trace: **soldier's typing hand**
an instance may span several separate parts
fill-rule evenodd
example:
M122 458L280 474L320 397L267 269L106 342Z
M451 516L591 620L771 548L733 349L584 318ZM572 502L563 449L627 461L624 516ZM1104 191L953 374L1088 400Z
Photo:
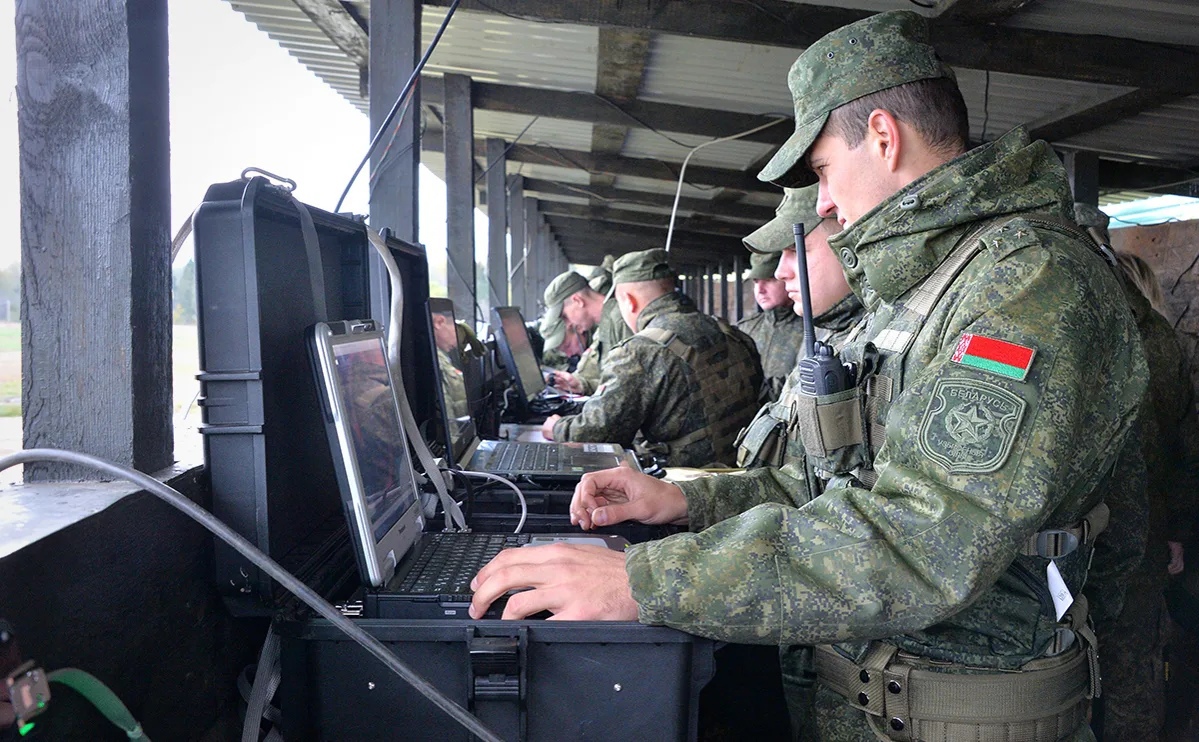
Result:
M632 520L644 523L685 525L688 520L687 501L680 488L675 485L626 468L622 467L585 474L576 487L570 508L571 522L585 530Z
M551 385L559 389L575 393L582 393L582 387L581 382L572 374L563 371L555 370L552 374Z
M555 620L638 620L638 606L632 597L625 566L625 554L602 547L558 543L535 547L506 549L480 570L470 585L474 593L469 614L475 618L483 616L492 602L510 590L528 588L509 596L502 619L519 619L548 610Z
M561 415L555 415L548 416L541 427L541 431L544 438L549 441L554 440L553 433L554 425L561 419Z

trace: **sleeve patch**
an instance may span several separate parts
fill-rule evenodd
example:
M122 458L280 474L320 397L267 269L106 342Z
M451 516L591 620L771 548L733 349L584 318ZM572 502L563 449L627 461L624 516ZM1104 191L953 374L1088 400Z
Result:
M935 384L919 430L918 445L922 453L952 473L989 473L1000 469L1010 455L1027 403L1017 395L994 384L974 379L938 379Z

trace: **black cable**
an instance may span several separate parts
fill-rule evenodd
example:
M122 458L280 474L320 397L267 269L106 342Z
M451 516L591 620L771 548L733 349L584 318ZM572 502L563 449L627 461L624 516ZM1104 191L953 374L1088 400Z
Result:
M505 157L531 127L537 121L542 117L539 115L533 118L512 141L505 149L498 158L490 163L475 179L474 183L479 183L493 167Z
M494 742L502 742L501 738L394 655L385 645L344 616L321 596L214 516L172 488L141 472L86 454L50 448L21 450L0 459L0 472L16 464L51 461L88 467L130 482L157 496L199 523L265 572L316 612L357 642L405 681L476 736Z
M916 0L909 0L912 4L918 7L926 9L932 9L936 7L936 3L934 2L925 4Z
M461 0L453 0L447 11L446 15L431 42L422 56L387 115L372 138L366 153L352 175L335 206L334 213L339 212L344 201L349 191L362 169L366 165L391 121L401 106L403 101L420 76L430 57L443 35Z

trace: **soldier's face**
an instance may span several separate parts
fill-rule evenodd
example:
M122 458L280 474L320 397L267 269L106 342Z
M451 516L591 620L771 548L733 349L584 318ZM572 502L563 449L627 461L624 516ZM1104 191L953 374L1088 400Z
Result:
M579 333L586 332L594 328L595 324L587 312L585 304L579 294L574 294L566 299L563 305L562 314L571 329Z
M841 267L827 241L830 235L840 230L827 219L808 235L805 242L813 316L820 316L850 294L850 290ZM803 315L800 283L798 276L796 250L788 249L783 252L774 276L784 283L787 293L794 303L795 314Z
M773 279L753 279L755 300L762 310L768 311L792 302L783 280Z
M433 324L436 346L443 351L449 351L457 346L457 332L456 328L453 324L445 315L433 313Z
M884 200L890 193L886 191L887 176L885 159L878 156L874 138L868 135L857 147L851 148L838 136L825 132L816 139L808 154L809 166L818 178L817 212L821 217L834 218L843 228L849 226Z

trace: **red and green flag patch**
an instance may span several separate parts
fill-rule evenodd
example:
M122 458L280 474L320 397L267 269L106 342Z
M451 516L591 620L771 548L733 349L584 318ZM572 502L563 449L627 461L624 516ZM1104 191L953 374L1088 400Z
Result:
M1030 368L1036 351L1032 348L980 335L964 333L955 350L951 360L957 363L993 373L1009 378L1021 381L1025 379Z

